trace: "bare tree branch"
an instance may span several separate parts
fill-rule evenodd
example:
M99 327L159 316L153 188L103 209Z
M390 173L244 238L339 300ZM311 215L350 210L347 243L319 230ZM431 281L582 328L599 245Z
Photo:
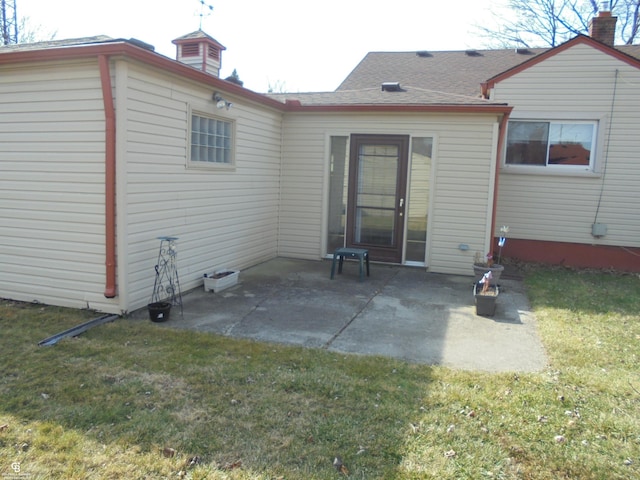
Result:
M52 40L56 37L57 31L47 31L40 25L33 25L29 17L20 17L18 24L18 43L32 43L42 41Z
M490 47L512 48L517 47L554 47L579 34L588 34L589 24L592 18L598 14L600 3L596 0L508 0L502 8L490 10L496 25L492 27L477 25L476 29ZM612 14L618 18L616 40L620 43L633 44L640 36L640 0L611 0L610 7Z

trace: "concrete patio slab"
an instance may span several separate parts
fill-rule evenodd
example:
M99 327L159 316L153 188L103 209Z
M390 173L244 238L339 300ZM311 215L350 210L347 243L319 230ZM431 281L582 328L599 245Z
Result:
M359 282L357 262L345 262L343 274L329 278L331 263L327 261L309 261L278 258L241 272L238 285L217 293L198 289L183 295L183 315L175 307L168 321L156 325L164 327L188 329L262 341L297 345L345 353L388 356L412 362L469 370L497 372L504 371L539 371L547 365L546 354L537 334L535 318L530 311L522 282L514 279L500 279L501 290L495 317L476 316L472 288L472 277L431 274L424 269L375 264L371 264L371 276ZM133 313L132 318L145 318L146 310Z

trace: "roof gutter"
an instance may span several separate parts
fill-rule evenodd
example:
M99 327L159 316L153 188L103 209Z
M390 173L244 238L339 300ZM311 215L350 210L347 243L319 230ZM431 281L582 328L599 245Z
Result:
M398 113L474 113L497 114L509 114L513 108L506 104L338 104L316 105L303 105L299 100L287 100L285 104L286 112L328 113L341 112L353 112L366 113L370 112L381 113L389 112Z
M115 188L116 170L115 145L116 141L115 128L115 113L108 56L101 53L98 57L105 116L105 259L106 275L104 297L113 299L116 295L116 254L115 207Z

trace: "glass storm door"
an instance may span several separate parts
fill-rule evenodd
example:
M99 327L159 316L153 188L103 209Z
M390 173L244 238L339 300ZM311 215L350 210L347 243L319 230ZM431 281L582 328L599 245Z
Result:
M349 208L347 218L347 246L357 248L369 248L371 260L398 263L402 263L403 238L409 137L390 135L351 135L349 185Z

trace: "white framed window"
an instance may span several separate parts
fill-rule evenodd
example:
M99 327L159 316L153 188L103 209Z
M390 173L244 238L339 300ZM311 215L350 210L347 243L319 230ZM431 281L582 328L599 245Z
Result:
M546 169L557 171L594 171L598 122L594 121L552 120L509 120L505 152L505 167L521 168Z
M191 139L189 153L189 164L192 166L218 166L222 165L229 166L234 166L234 122L230 120L201 113L196 112L192 112L190 125Z

